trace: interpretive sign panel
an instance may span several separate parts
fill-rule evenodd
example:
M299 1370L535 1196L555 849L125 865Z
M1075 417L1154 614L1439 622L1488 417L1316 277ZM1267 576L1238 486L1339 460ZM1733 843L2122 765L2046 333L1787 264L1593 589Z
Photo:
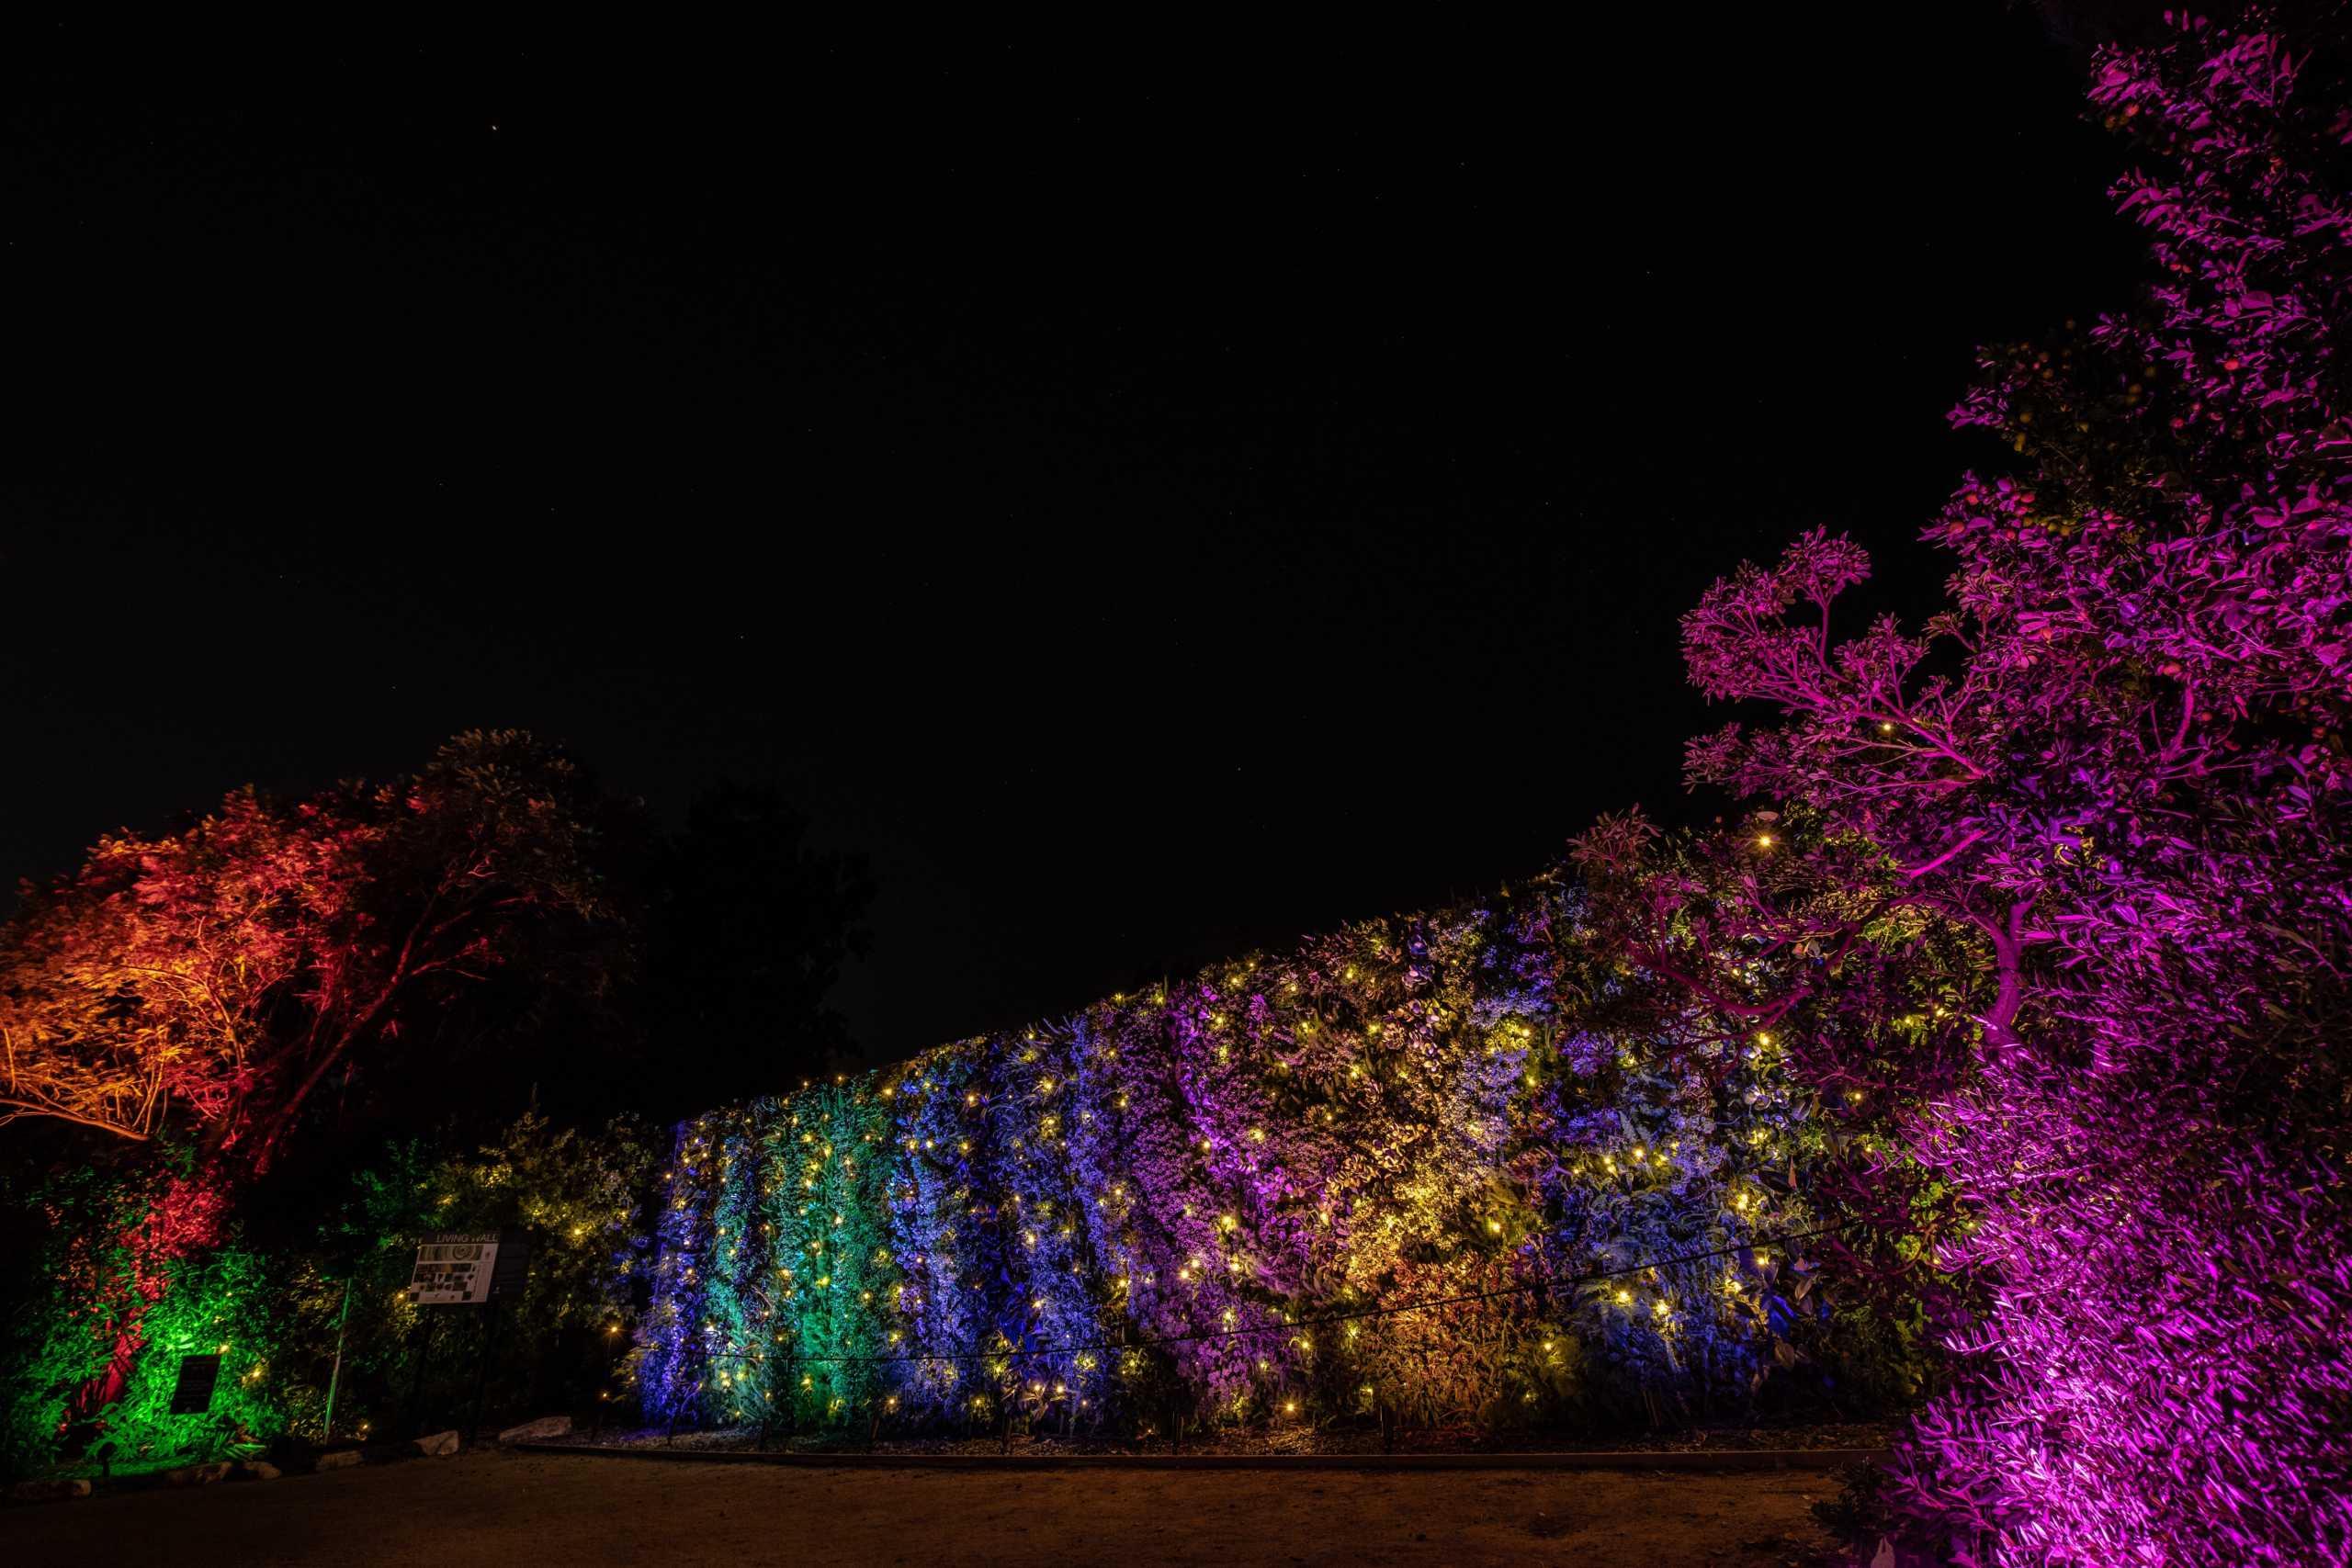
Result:
M172 1416L202 1415L209 1413L220 1366L221 1357L218 1353L183 1356L170 1406Z
M487 1233L437 1233L421 1241L407 1293L412 1304L421 1306L481 1304L495 1299L504 1299L520 1292L527 1267L528 1241L520 1233L511 1232Z

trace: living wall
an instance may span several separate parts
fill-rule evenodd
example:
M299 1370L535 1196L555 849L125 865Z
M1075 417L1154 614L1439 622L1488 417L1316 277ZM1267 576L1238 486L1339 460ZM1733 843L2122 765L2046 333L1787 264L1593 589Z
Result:
M1923 1369L1901 1314L1840 1305L1825 1270L1808 1170L1857 1137L1790 1087L1770 1035L1666 1043L1618 1038L1599 1023L1615 975L1586 949L1577 896L1550 876L1473 908L1372 922L1136 995L1112 997L1057 1024L959 1042L881 1071L708 1114L683 1125L661 1186L660 1258L634 1371L646 1415L661 1421L933 1427L1024 1416L1080 1430L1148 1430L1169 1416L1302 1422L1387 1409L1408 1419L1625 1423L1746 1413L1774 1398L1877 1401L1915 1393Z

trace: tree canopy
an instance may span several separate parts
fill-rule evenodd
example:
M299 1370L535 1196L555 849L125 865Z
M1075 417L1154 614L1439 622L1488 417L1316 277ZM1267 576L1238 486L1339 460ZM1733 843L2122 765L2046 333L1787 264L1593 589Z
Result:
M1859 546L1819 531L1717 583L1682 622L1690 678L1712 698L1769 705L1774 721L1732 725L1690 745L1689 775L1758 803L1738 830L1669 845L1631 820L1589 834L1579 858L1616 942L1662 1012L1693 1011L1716 1032L1779 1032L1811 1081L1887 1124L1911 1168L1857 1172L1884 1197L1937 1178L1959 1200L1910 1265L1939 1276L1944 1335L1962 1375L1922 1416L1895 1469L1894 1499L1924 1539L1966 1561L2319 1562L2352 1549L2345 1434L2352 1429L2352 1226L2340 1157L2352 1104L2352 441L2344 370L2352 319L2352 209L2344 186L2352 62L2339 11L2322 28L2174 18L2156 40L2099 54L2091 100L2147 161L2116 187L2119 208L2148 230L2160 280L2141 305L2041 343L1991 347L1954 423L1997 434L2016 458L2010 473L1967 476L1925 537L1954 558L1948 608L1915 630L1890 617L1848 630L1835 611L1871 567Z
M266 1168L323 1083L384 1071L391 1044L422 1031L508 963L532 926L609 920L619 912L596 865L587 794L571 761L522 731L480 731L458 736L417 774L376 785L351 782L297 803L274 802L247 788L181 831L149 837L126 832L102 838L80 872L28 892L0 948L0 1033L7 1046L0 1099L11 1116L51 1116L141 1142L179 1131L256 1172Z

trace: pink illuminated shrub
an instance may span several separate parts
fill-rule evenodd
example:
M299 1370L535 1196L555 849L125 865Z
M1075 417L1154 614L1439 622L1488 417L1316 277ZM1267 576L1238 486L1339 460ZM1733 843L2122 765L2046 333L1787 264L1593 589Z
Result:
M2245 28L2177 21L2155 42L2099 56L2091 100L2147 160L2116 187L2121 210L2148 230L2160 278L2143 305L2052 344L1994 347L1954 422L1997 434L2017 460L2007 477L1968 477L1925 536L1953 556L1949 608L1921 626L1834 627L1832 608L1870 570L1859 546L1817 532L1712 588L1682 626L1691 678L1713 698L1771 704L1777 723L1726 728L1690 746L1690 775L1773 807L1720 842L1662 849L1635 824L1609 824L1584 842L1582 863L1616 942L1666 1006L1733 1028L1781 1030L1801 1075L1827 1096L1883 1104L1892 1142L1949 1191L1929 1255L1880 1259L1926 1280L1960 1375L1921 1416L1895 1465L1890 1496L1919 1543L1964 1563L2317 1563L2352 1555L2352 1239L2343 1178L2352 1002L2352 430L2345 400L2352 224L2342 185L2352 129L2343 26L2282 28L2261 14Z

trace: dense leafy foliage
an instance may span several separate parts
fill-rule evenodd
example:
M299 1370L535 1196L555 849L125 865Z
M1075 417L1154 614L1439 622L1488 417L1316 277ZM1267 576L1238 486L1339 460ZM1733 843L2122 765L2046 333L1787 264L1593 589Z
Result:
M949 1045L879 1072L707 1115L684 1126L662 1187L662 1248L637 1369L641 1403L655 1418L726 1421L986 1423L1016 1416L1113 1430L1151 1426L1170 1412L1214 1419L1317 1420L1372 1409L1489 1421L1690 1417L1751 1411L1772 1370L1802 1365L1815 1393L1842 1371L1812 1245L1770 1239L1818 1227L1804 1173L1834 1136L1808 1096L1792 1093L1770 1043L1721 1043L1686 1061L1581 1027L1594 997L1615 983L1586 953L1576 899L1547 878L1481 908L1363 924L1283 955L1241 959L1148 995L1108 998L1064 1022ZM1918 1376L1919 1359L1894 1328L1872 1341L1883 1394Z
M175 1262L222 1242L234 1197L267 1169L330 1080L345 1108L401 1073L388 1043L441 1023L527 948L535 973L560 969L541 941L550 922L589 922L612 913L586 848L594 835L575 770L565 758L516 731L460 735L421 772L377 787L349 784L292 806L242 790L186 830L152 839L126 833L103 839L80 873L28 893L0 944L0 1103L11 1116L47 1117L162 1147L172 1179L118 1189L153 1191L152 1210L128 1219L113 1247L126 1262L84 1272L90 1297L73 1310L102 1341L105 1362L68 1396L67 1421L86 1421L130 1394L149 1335L142 1320L170 1292Z
M243 790L170 833L103 837L77 874L28 890L0 942L0 1122L19 1121L11 1190L62 1205L78 1235L102 1213L115 1235L85 1234L84 1267L43 1268L38 1235L12 1253L0 1293L26 1316L43 1367L82 1367L78 1382L36 1380L50 1415L19 1422L19 1452L34 1458L127 1420L150 1376L141 1361L174 1294L216 1248L268 1257L286 1314L271 1426L307 1433L323 1424L330 1352L320 1348L354 1298L344 1415L431 1399L434 1377L400 1394L367 1375L420 1357L441 1377L469 1347L386 1314L416 1229L491 1224L552 1226L501 1362L546 1368L549 1396L604 1379L617 1348L613 1248L590 1258L550 1215L631 1207L621 1140L502 1125L525 1105L588 1126L624 1105L670 1113L770 1081L779 1032L805 1043L792 1065L833 1060L842 1034L821 999L843 959L863 947L856 919L871 891L853 860L808 849L805 821L770 794L725 789L697 805L683 833L655 835L639 807L605 796L564 755L517 731L459 735L420 772L379 784L346 783L295 802ZM343 1191L356 1175L374 1196L331 1247L316 1241L321 1195ZM532 1163L586 1160L576 1176L621 1184L592 1199ZM450 1153L493 1133L499 1158L469 1164ZM358 1168L388 1137L401 1142L394 1167Z
M164 1249L148 1234L189 1190L164 1168L141 1163L106 1178L84 1168L35 1194L51 1225L36 1289L16 1305L6 1332L6 1468L13 1472L106 1460L119 1467L217 1458L288 1437L305 1441L389 1434L424 1422L545 1408L587 1413L617 1387L647 1238L640 1230L639 1196L651 1178L652 1144L626 1118L594 1134L560 1128L527 1114L474 1153L449 1156L414 1141L380 1151L312 1237L298 1245L257 1247L232 1222L207 1227L203 1245ZM405 1293L418 1238L437 1230L513 1230L529 1236L532 1266L521 1298L492 1311L413 1308ZM141 1348L119 1392L83 1418L61 1428L65 1397L107 1370L111 1334L90 1320L127 1296L140 1297ZM211 1410L203 1416L170 1416L167 1408L183 1354L224 1356Z
M470 1413L484 1348L491 1350L480 1404L490 1413L533 1408L585 1409L608 1390L634 1316L632 1295L645 1246L639 1206L653 1164L651 1145L635 1121L621 1119L596 1132L560 1128L528 1113L485 1145L467 1155L443 1155L418 1142L397 1146L355 1178L353 1194L299 1273L287 1363L288 1429L306 1439L322 1438L323 1396L338 1337L346 1347L336 1427L346 1434L388 1420L415 1423ZM492 1310L414 1308L404 1294L418 1238L435 1231L502 1231L525 1232L532 1248L527 1282L519 1300ZM353 1281L348 1329L337 1336L344 1280Z
M1936 1298L1962 1376L1921 1417L1888 1492L1923 1543L1964 1562L2309 1562L2352 1556L2352 1231L2344 1180L2352 1001L2352 447L2344 360L2352 301L2352 210L2344 193L2352 55L2337 7L2314 29L2175 20L2156 41L2100 55L2092 99L2150 160L2116 194L2153 235L2161 280L2143 307L2049 345L1995 348L1955 422L1997 432L2022 461L2014 477L1967 479L1927 536L1955 556L1951 608L1916 633L1887 618L1840 639L1832 608L1869 570L1859 547L1819 533L1718 584L1683 623L1691 676L1712 697L1770 703L1781 720L1694 742L1691 776L1769 803L1738 834L1660 847L1635 823L1605 824L1580 852L1605 933L1668 1013L1722 1032L1770 1028L1786 1039L1800 1082L1883 1112L1898 1147L1961 1201L1930 1222ZM1862 1173L1889 1203L1906 1190L1901 1173Z
M138 1140L177 1126L200 1133L205 1149L264 1168L325 1080L368 1070L362 1055L414 1030L514 953L530 926L551 916L587 919L610 912L586 849L594 833L572 764L523 733L479 732L458 737L419 773L374 787L352 784L290 806L243 790L184 831L151 838L126 833L102 839L80 873L28 893L0 950L0 1025L9 1043L0 1100L13 1115L56 1116Z
M2344 359L2352 311L2352 51L2336 6L2184 19L2098 59L2093 104L2146 158L2116 196L2150 235L2159 280L2140 307L2047 343L1995 346L1955 423L2001 438L2009 469L1965 479L1926 536L1955 560L1944 614L1845 629L1836 610L1871 569L1857 545L1819 532L1717 584L1683 621L1690 671L1708 695L1778 710L1692 743L1690 777L1757 803L1736 830L1665 837L1636 818L1604 822L1577 842L1573 871L1471 908L1371 923L1077 1014L687 1122L660 1179L660 1257L632 1366L639 1402L661 1419L817 1423L1335 1418L1367 1408L1503 1422L1744 1409L1787 1390L1875 1402L1930 1395L1883 1494L1917 1545L1958 1562L2286 1563L2352 1559L2352 1211L2344 1171L2352 1077L2352 429ZM243 795L185 835L106 841L79 877L36 896L0 953L6 1106L138 1141L191 1131L198 1150L63 1205L53 1272L66 1305L25 1343L10 1431L107 1434L139 1455L187 1450L141 1350L275 1322L230 1222L225 1171L265 1168L332 1074L366 1087L377 1048L545 925L605 913L557 765L517 737L469 737L417 781L283 809ZM622 1322L629 1168L531 1125L476 1163L410 1154L370 1184L360 1234L383 1237L434 1223L542 1224L554 1246L528 1331L556 1339ZM695 1025L740 1033L771 994L810 1006L845 945L792 955L693 941L671 954L686 997L745 982ZM283 1333L314 1348L334 1286L366 1284L372 1346L401 1344L390 1248L368 1263L295 1267ZM273 1382L263 1346L229 1337L240 1392L213 1443L306 1416L313 1382ZM1924 1389L1922 1308L1958 1370ZM725 852L681 866L681 890L736 881ZM835 931L857 887L819 866Z
M0 1350L5 1367L5 1468L10 1472L38 1468L62 1454L125 1468L216 1457L265 1442L283 1426L282 1389L271 1362L282 1319L271 1266L221 1223L213 1196L166 1165L136 1167L129 1175L103 1176L86 1169L48 1183L29 1196L47 1224L37 1257L38 1286L15 1303ZM202 1416L173 1416L169 1409L184 1357L211 1354L222 1359L210 1410ZM104 1404L70 1427L61 1420L70 1394L95 1383L109 1390ZM145 1355L118 1355L126 1337Z

